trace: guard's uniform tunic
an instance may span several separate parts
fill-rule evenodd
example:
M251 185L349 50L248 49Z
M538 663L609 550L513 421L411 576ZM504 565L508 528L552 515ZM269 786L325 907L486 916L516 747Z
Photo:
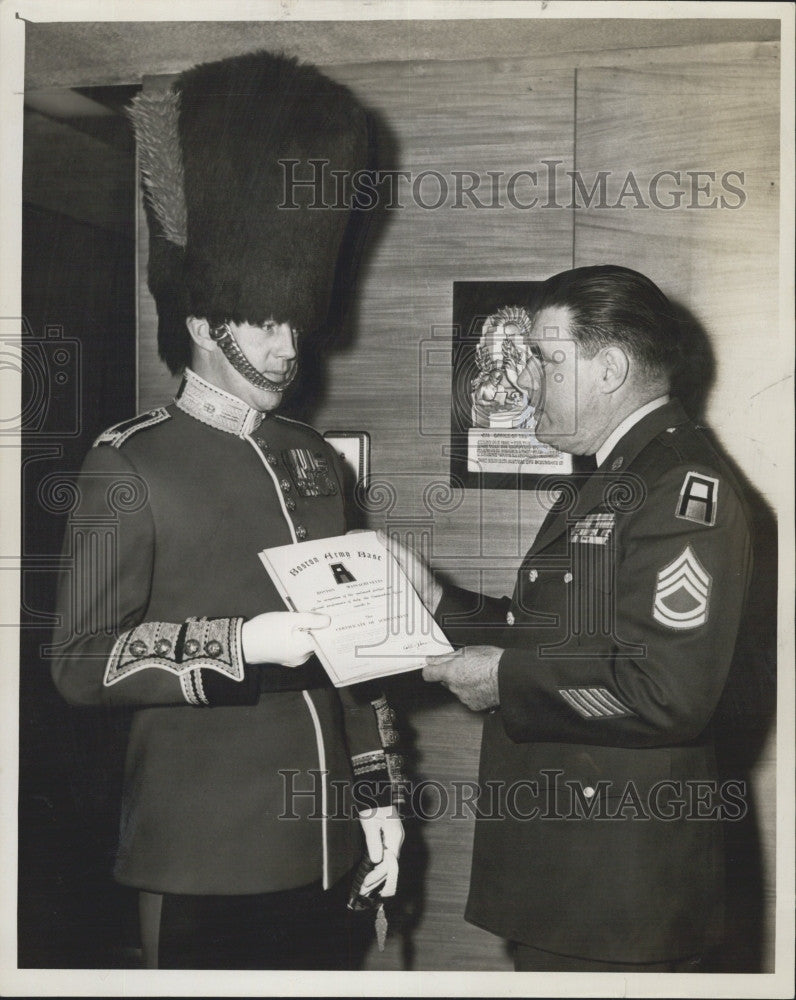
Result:
M344 533L346 519L335 453L312 428L272 414L262 415L188 371L175 404L116 426L101 436L84 463L68 531L59 605L66 620L52 674L60 691L73 704L135 707L128 747L116 879L151 892L182 894L253 894L289 889L321 880L327 888L350 869L362 852L359 825L340 792L353 778L388 781L393 760L387 751L394 731L386 701L360 689L334 689L315 656L299 668L244 663L240 644L241 624L258 613L286 610L257 554L263 548ZM286 788L315 794L286 798Z
M485 716L480 775L481 787L467 919L503 937L559 954L608 961L650 963L696 954L715 941L720 930L722 885L721 833L716 811L743 808L694 783L717 779L709 726L730 667L751 566L749 530L739 491L728 468L675 400L642 418L617 444L596 473L581 481L579 491L564 490L521 565L512 599L495 600L450 587L443 598L436 617L456 643L504 646L499 665L500 708Z

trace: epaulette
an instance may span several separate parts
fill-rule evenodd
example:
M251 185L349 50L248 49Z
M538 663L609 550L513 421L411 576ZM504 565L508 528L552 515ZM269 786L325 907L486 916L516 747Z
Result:
M165 407L158 407L116 424L100 434L94 442L92 448L101 445L108 445L118 448L132 436L143 429L151 427L170 419L171 415Z
M681 423L662 432L657 438L660 442L673 450L680 462L687 462L702 463L708 465L716 464L719 460L711 443L704 433L704 427L691 423Z

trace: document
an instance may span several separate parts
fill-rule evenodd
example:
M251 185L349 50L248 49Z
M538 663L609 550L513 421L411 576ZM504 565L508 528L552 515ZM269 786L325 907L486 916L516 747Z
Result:
M335 686L342 686L421 668L427 656L452 652L451 647L398 564L379 541L374 531L367 531L265 549L259 555L288 608L294 611L324 613L331 617L330 627L311 632L317 647L317 654Z

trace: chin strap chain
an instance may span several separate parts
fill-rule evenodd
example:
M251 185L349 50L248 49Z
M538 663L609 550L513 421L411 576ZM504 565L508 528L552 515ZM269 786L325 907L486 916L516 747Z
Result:
M293 381L299 368L295 362L282 381L275 381L270 379L257 370L248 360L237 343L227 323L217 327L211 328L210 336L218 345L233 368L237 371L251 384L258 388L281 392L285 390Z

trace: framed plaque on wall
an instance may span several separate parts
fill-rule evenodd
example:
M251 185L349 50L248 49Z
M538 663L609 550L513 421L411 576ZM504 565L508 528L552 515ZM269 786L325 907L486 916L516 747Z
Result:
M538 415L544 403L546 379L555 378L568 390L574 392L575 384L563 384L566 361L574 357L574 342L558 337L558 330L545 330L544 337L558 340L552 353L553 369L560 365L561 371L548 372L529 336L534 304L542 283L538 281L458 281L453 283L453 321L451 410L451 479L465 487L501 489L534 488L543 477L572 473L572 457L550 444L542 443L534 436Z

